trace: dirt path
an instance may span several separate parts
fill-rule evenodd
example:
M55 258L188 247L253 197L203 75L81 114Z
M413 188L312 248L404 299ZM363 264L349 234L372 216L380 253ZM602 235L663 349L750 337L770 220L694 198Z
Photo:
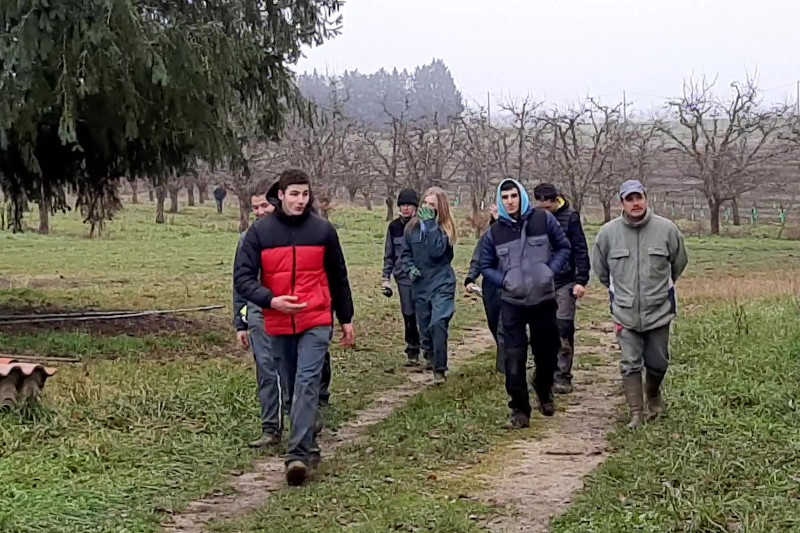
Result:
M583 488L583 478L605 460L608 455L606 433L615 425L617 409L622 399L620 390L615 341L611 324L590 325L580 337L598 345L581 348L579 343L577 360L582 356L598 357L602 360L590 368L575 371L574 392L568 396L569 402L566 412L559 411L554 419L545 419L548 431L544 438L517 441L502 452L504 468L481 477L489 488L481 497L512 512L512 516L499 517L485 524L488 530L494 533L541 533L549 531L550 521L569 506L573 493Z
M172 521L164 526L165 532L200 533L207 531L206 525L213 521L234 519L255 511L265 504L270 493L286 486L284 460L282 456L272 456L256 462L253 467L253 471L231 478L228 485L232 491L231 495L216 494L209 498L192 502L182 514L173 516ZM369 427L382 421L403 405L423 388L432 385L431 372L410 372L403 384L382 392L374 401L371 407L358 413L355 419L341 427L334 435L324 432L320 439L324 459L334 456L338 448L356 443L363 437ZM451 374L461 365L492 347L495 343L488 330L481 328L468 328L463 331L463 339L451 346Z

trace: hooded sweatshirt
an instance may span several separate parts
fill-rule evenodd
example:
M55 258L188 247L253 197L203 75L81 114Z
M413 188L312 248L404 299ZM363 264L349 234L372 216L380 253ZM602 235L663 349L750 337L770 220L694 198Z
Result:
M497 187L498 222L492 225L481 241L480 266L481 274L493 284L502 288L501 299L510 304L522 306L532 306L555 298L554 273L562 270L569 259L571 246L555 216L545 210L532 207L525 189L517 180L506 179ZM519 190L520 206L519 213L515 217L508 213L502 201L502 186L509 181Z

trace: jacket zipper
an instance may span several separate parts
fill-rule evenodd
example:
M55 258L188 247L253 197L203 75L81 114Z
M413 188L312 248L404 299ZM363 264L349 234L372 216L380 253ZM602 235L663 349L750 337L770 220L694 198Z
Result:
M297 260L296 247L293 242L292 249L292 276L291 295L295 296L296 282L296 262ZM297 334L296 328L296 324L295 315L291 315L291 319L293 334Z
M641 302L642 294L640 286L641 257L640 248L640 231L637 229L636 233L637 237L636 256L637 260L636 271L636 290L635 301L637 305L635 311L636 309L637 320L640 332L642 329Z

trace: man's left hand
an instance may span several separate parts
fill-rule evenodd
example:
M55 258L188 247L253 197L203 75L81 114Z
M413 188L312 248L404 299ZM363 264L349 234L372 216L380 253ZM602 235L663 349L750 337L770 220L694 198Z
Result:
M341 324L342 336L340 342L341 347L355 347L355 333L353 323L347 324Z
M586 290L584 286L582 285L576 284L573 288L573 295L574 295L576 299L580 299L584 297Z

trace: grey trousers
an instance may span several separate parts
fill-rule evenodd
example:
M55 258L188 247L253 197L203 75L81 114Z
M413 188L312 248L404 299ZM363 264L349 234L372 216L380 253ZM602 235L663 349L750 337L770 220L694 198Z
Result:
M330 344L332 330L330 326L316 327L296 335L274 336L269 337L272 349L287 359L284 369L288 374L286 378L287 383L293 383L292 390L288 391L292 397L291 408L291 433L288 444L286 462L299 460L309 466L309 455L316 446L315 422L319 411L319 396L325 356Z
M577 301L573 293L575 283L570 283L556 289L557 315L557 321L561 345L558 356L557 370L555 376L555 381L570 383L573 377L572 371L574 355L575 319L576 315Z
M270 339L267 335L262 323L258 326L249 328L248 333L251 349L255 360L257 384L257 394L261 408L261 419L262 431L280 436L283 430L282 382L280 373L281 363L281 353L270 349Z
M669 348L670 328L669 324L661 327L643 332L634 331L616 324L616 335L621 351L620 369L623 376L641 373L643 368L649 373L662 378L667 370L669 362Z

